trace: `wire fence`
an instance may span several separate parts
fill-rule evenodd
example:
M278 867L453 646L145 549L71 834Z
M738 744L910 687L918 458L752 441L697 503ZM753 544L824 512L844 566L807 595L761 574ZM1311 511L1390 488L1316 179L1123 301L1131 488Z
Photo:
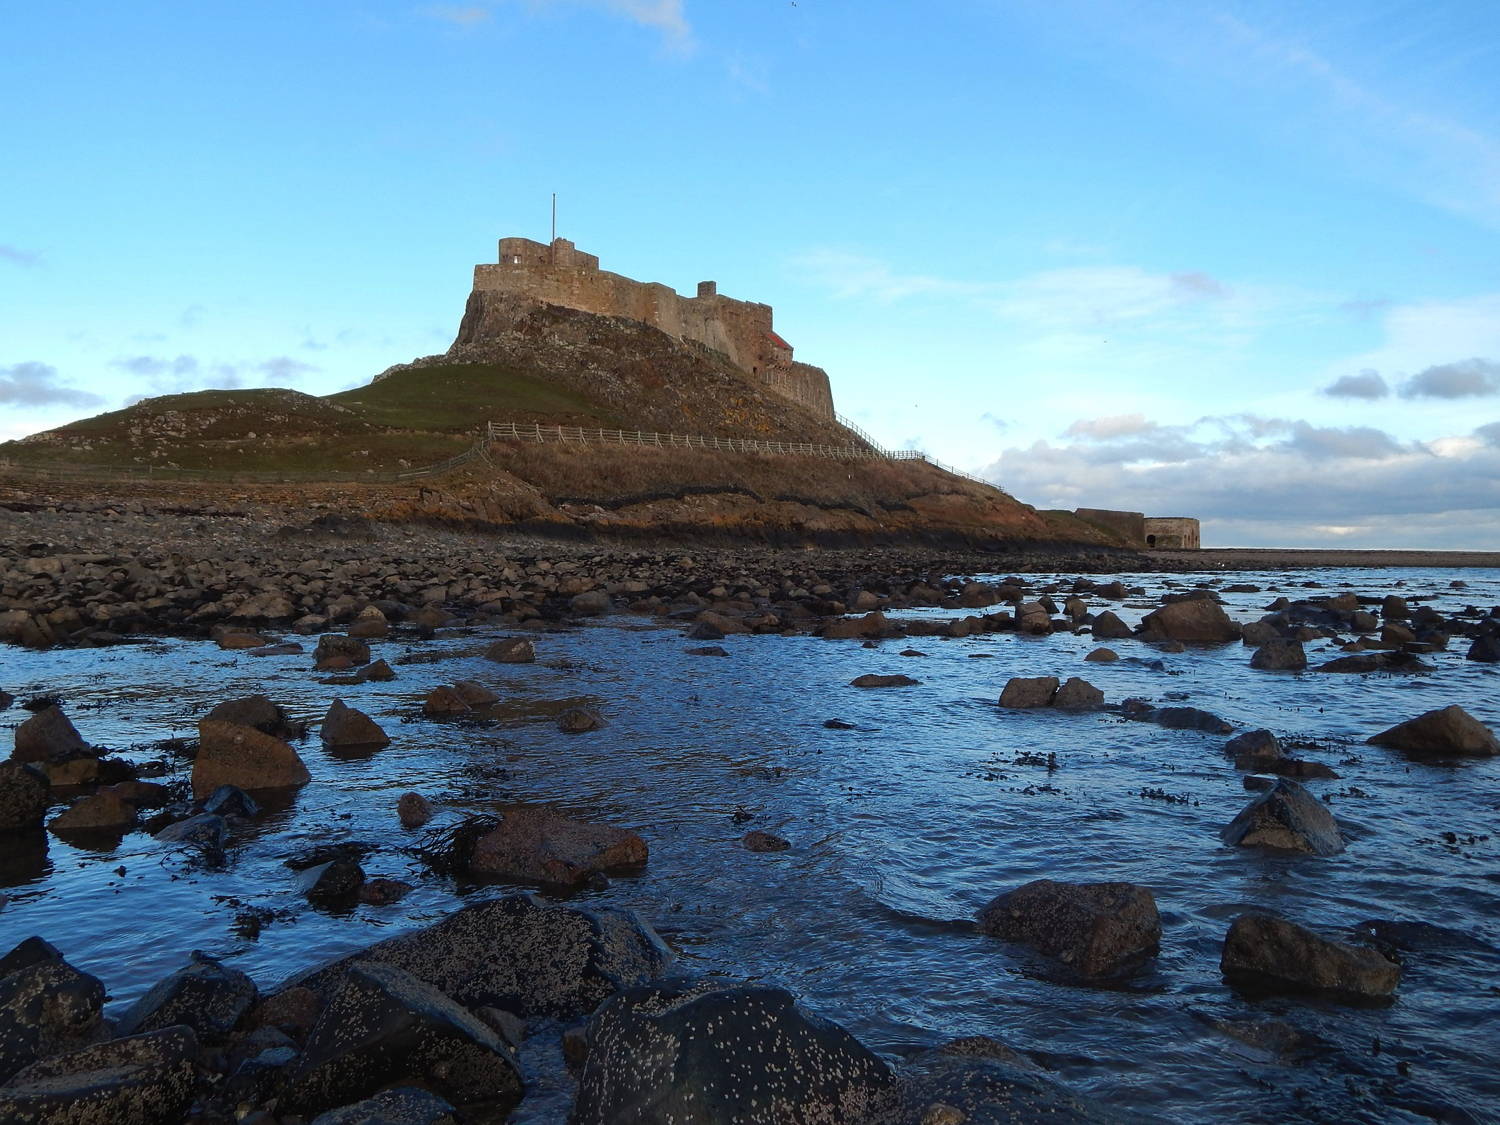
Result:
M519 441L539 443L590 444L612 444L661 448L687 448L733 452L808 455L840 460L921 460L952 475L1001 491L996 484L937 461L919 450L885 450L866 431L838 415L837 422L864 445L837 445L699 436L636 430L555 426L506 422L489 422L487 428L489 441Z

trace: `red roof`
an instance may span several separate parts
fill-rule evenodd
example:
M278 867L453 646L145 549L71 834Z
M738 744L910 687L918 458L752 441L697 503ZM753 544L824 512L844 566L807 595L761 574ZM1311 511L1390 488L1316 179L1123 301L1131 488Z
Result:
M792 350L790 345L774 331L767 331L765 334L771 341L775 345L788 350Z

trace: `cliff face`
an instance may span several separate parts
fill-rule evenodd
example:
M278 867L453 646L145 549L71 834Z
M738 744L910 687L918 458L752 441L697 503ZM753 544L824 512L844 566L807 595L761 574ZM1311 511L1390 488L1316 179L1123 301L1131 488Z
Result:
M470 295L456 340L441 363L489 363L524 370L600 403L634 428L667 432L847 445L853 441L847 431L783 394L759 383L721 355L637 321L549 305L501 292L476 291Z

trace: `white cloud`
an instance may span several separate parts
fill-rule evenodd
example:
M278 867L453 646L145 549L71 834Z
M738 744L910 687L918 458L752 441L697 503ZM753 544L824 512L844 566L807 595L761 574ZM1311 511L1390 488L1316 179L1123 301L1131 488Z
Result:
M1365 369L1354 375L1344 375L1322 390L1326 396L1375 400L1388 396L1390 389L1384 378L1374 369Z

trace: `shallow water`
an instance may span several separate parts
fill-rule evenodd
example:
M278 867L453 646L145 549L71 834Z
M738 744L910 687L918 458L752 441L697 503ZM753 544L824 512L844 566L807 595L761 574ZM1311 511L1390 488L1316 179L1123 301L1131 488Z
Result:
M638 829L652 847L647 871L580 898L636 907L694 971L782 985L892 1058L959 1035L991 1034L1036 1057L1073 1088L1158 1121L1427 1120L1442 1101L1494 1120L1500 1101L1500 960L1479 951L1410 953L1398 999L1388 1007L1352 1008L1304 999L1248 999L1230 990L1217 969L1227 924L1246 907L1268 908L1330 933L1369 918L1427 921L1500 945L1500 759L1448 767L1412 763L1362 740L1402 719L1453 702L1500 729L1500 671L1462 659L1467 640L1429 658L1439 670L1425 677L1254 672L1240 644L1165 655L1132 639L1109 643L1127 660L1087 665L1090 636L894 639L875 649L812 638L728 637L729 659L686 655L695 642L636 618L618 617L538 638L539 664L501 666L480 658L490 633L464 630L427 642L379 642L399 679L340 688L317 684L307 656L258 658L182 640L43 654L0 648L0 686L19 696L58 691L84 738L146 760L159 740L188 735L211 704L262 691L299 717L318 719L335 695L375 716L395 741L366 760L337 760L312 737L299 746L314 777L290 806L236 832L227 869L208 872L138 832L99 852L51 840L45 855L0 855L0 950L35 932L108 984L116 1011L201 948L248 972L265 988L304 966L444 915L467 896L511 889L460 887L431 875L402 850L417 839L395 823L395 797L415 787L444 806L437 826L503 799L556 801L580 815ZM1083 675L1115 703L1131 695L1211 709L1242 730L1262 726L1318 745L1294 753L1332 765L1342 777L1305 783L1339 816L1349 849L1336 858L1277 858L1221 845L1217 833L1249 799L1217 736L1125 721L1114 713L1000 712L994 700L1010 675ZM1056 983L1023 950L977 934L967 922L994 895L1038 877L1080 881L1127 880L1152 887L1164 919L1163 949L1151 968L1109 990ZM1261 585L1263 592L1223 595L1232 617L1252 621L1276 593L1430 594L1441 612L1500 604L1500 576L1491 571L1313 571L1205 577ZM348 839L379 843L365 870L418 884L401 904L338 916L309 908L280 860L302 848ZM468 678L496 687L508 704L488 723L424 720L419 701L434 684ZM1239 1042L1212 1021L1287 1019L1315 1044L1291 1061ZM564 698L596 701L610 725L589 735L561 735L543 704ZM1133 624L1169 582L1191 585L1199 576L1123 575L1152 594L1110 606ZM785 854L751 855L736 844L749 827L776 831L794 843ZM544 1088L524 1104L517 1120L559 1120L567 1091ZM251 942L230 924L246 905L285 911ZM904 672L921 680L917 687L862 691L847 684L863 672ZM405 651L444 651L438 663L396 664ZM1022 755L1052 752L1058 768L1016 763ZM1314 664L1337 654L1322 642L1308 647ZM12 707L0 724L14 727L26 714ZM824 729L835 716L859 729Z

